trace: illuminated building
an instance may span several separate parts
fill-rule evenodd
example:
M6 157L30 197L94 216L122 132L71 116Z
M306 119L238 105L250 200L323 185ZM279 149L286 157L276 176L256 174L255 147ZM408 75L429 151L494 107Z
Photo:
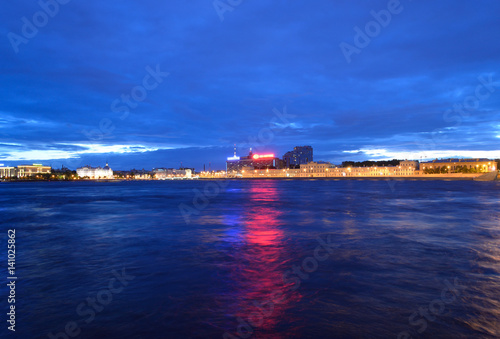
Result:
M7 178L16 177L16 168L14 167L4 166L3 164L1 165L0 166L0 178Z
M197 176L193 177L194 179L199 178L223 178L227 177L227 175L226 171L222 170L220 171L201 171Z
M184 168L185 169L161 168L157 168L152 170L154 179L162 180L180 178L192 178L192 173L193 175L192 169Z
M135 173L133 177L136 180L149 180L151 179L151 175L149 173L145 172L140 172L142 173Z
M226 163L226 169L227 173L241 173L244 167L255 169L273 169L281 167L281 160L271 153L261 154L254 154L250 149L249 155L242 157L236 156L236 152L232 157L228 157Z
M49 166L44 166L41 164L34 164L32 165L23 165L17 166L17 177L21 178L24 177L31 177L35 176L39 174L50 174L51 172L51 167Z
M329 177L369 177L392 176L413 176L417 174L418 165L418 161L401 161L398 166L383 166L361 167L344 167L336 166L328 162L323 162L311 162L307 164L301 164L300 168L276 169L261 169L243 168L242 175L243 178L273 177L294 178L303 178L318 177L322 178Z
M301 176L306 177L369 177L392 176L411 176L415 175L418 168L418 161L401 161L398 166L380 166L358 167L345 167L335 166L328 163L317 163L313 162L305 165L301 165Z
M100 167L96 167L94 168L88 165L80 168L77 168L77 173L80 178L87 177L91 179L112 179L114 178L112 169L108 166L108 163L106 163L106 166L102 168Z
M300 169L255 169L251 167L245 167L242 169L241 176L243 178L289 178L300 177L301 175Z
M310 146L296 146L293 151L288 152L283 156L284 168L298 168L302 164L306 164L313 161L313 148Z

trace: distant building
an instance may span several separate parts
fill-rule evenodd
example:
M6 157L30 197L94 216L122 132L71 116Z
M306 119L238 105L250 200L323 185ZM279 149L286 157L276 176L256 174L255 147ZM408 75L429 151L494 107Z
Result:
M242 173L243 168L262 169L277 169L282 167L282 161L273 154L254 154L250 149L249 155L241 157L235 155L232 157L227 158L226 165L226 173Z
M95 168L88 165L83 167L77 168L77 173L80 178L87 177L91 179L112 179L114 178L112 169L109 166L106 162L106 166L102 168L100 167L95 167Z
M186 168L181 169L165 168L157 168L152 171L154 180L155 179L163 180L167 179L184 178L192 178L193 173L192 169Z
M151 179L151 175L148 173L137 173L134 175L134 179L137 180L147 180Z
M285 178L300 177L301 173L300 167L299 169L254 169L249 167L245 167L242 169L241 176L243 178L270 178L281 177Z
M181 167L180 166L179 170L190 170L192 174L195 174L195 168Z
M341 167L322 162L314 162L307 164L303 164L300 166L301 170L300 176L311 177L369 177L392 176L415 176L418 168L418 161L401 161L398 166L379 166L357 167Z
M283 164L285 168L298 168L302 164L306 164L313 161L313 148L310 146L296 146L293 151L290 151L284 154L283 159Z
M242 170L242 178L269 177L300 177L304 178L317 177L323 178L328 177L369 177L392 176L412 176L417 175L418 161L403 161L397 166L381 166L359 167L344 167L336 166L328 162L319 161L317 162L310 162L306 164L301 164L299 168L271 169L262 169L258 170L247 167Z
M31 177L35 176L39 174L50 174L51 172L51 167L49 166L44 166L41 164L34 164L32 165L23 165L17 166L16 174L18 178L27 177Z
M405 161L400 161L399 165L399 169L400 168L405 171L409 170L414 171L419 169L419 161L407 160L403 160Z
M0 178L7 178L16 177L17 173L17 171L15 167L5 166L3 164L1 165L0 166Z

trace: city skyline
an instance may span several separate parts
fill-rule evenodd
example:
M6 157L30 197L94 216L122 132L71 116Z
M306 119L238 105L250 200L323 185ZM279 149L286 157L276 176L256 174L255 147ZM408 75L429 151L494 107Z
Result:
M181 162L179 167L163 166L150 167L148 168L140 165L127 168L114 168L120 172L135 171L153 171L159 169L179 170L188 169L198 172L228 172L241 171L241 166L255 166L255 168L275 168L279 169L288 168L298 168L302 165L313 164L323 164L335 167L351 167L358 163L360 168L365 167L372 167L372 165L366 165L366 163L392 163L397 161L402 162L414 162L422 165L440 162L492 162L500 165L500 158L495 159L483 157L440 157L429 159L399 159L395 158L373 159L359 159L356 161L346 159L342 159L335 163L321 159L313 158L313 148L309 145L299 145L289 149L287 152L281 155L272 153L252 152L252 147L247 154L238 154L237 147L233 148L233 155L226 157L225 164L225 169L212 166L212 163L204 164L199 168L190 166ZM0 170L6 171L17 166L40 166L57 170L59 169L51 164L30 164L25 161L16 165L0 163ZM104 168L100 166L103 164L90 163L74 168L69 168L64 165L60 165L61 169L76 171L83 169L106 169L110 167L106 159ZM236 168L228 168L229 164L241 163L244 165L236 165ZM259 161L263 162L259 165L256 165ZM289 161L293 157L295 161ZM383 167L388 165L379 165Z
M500 4L486 0L487 6L447 1L429 4L408 1L368 2L361 4L321 1L314 4L244 2L225 11L215 7L212 1L178 5L124 2L121 8L95 1L80 3L71 1L51 8L36 2L28 4L8 4L0 15L4 38L1 46L3 78L0 94L3 106L0 112L0 163L11 165L41 163L72 168L108 162L118 169L186 166L199 169L211 163L212 168L223 169L236 143L238 153L245 155L250 147L262 152L282 155L296 145L313 145L316 159L327 161L401 159L429 160L449 157L499 158L500 116L499 40L500 24L496 17Z

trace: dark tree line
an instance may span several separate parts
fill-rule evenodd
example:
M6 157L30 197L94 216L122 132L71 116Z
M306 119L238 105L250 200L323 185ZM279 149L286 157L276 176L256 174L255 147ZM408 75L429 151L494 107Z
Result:
M446 166L429 168L426 168L422 171L426 174L434 174L455 173L480 173L485 172L487 171L483 168L477 167L468 168L468 166L465 165L461 166L456 166L455 169L450 169Z

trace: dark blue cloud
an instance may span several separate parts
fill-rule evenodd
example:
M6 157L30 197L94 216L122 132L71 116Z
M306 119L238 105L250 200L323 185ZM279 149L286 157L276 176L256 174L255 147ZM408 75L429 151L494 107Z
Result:
M354 45L355 27L362 29L374 19L371 13L387 9L388 1L370 1L359 3L348 1L244 2L219 18L212 1L123 1L118 4L91 0L86 2L72 1L60 6L56 14L15 52L11 43L12 33L22 36L23 16L31 21L41 9L37 2L6 2L0 15L0 34L4 37L0 46L0 103L0 158L2 162L15 163L39 160L56 164L113 161L115 168L177 166L181 163L200 169L204 163L223 169L225 155L232 155L232 144L237 143L239 153L246 153L250 147L281 154L297 144L313 145L317 157L335 162L375 157L369 150L386 150L386 157L402 151L419 158L422 149L432 157L432 151L498 151L500 89L499 60L500 23L497 19L500 5L497 1L470 2L442 1L438 3L400 0L401 9L369 44L352 55L349 64L339 46L342 42ZM156 88L147 91L144 99L134 103L128 115L111 107L112 103L132 94L137 85L142 87L148 67L170 73ZM494 80L489 95L476 102L467 101L481 84L480 76ZM274 109L282 111L284 106L292 117L286 124L277 125ZM476 105L464 113L447 111L468 102ZM272 135L262 139L271 128ZM64 160L65 154L74 160Z

